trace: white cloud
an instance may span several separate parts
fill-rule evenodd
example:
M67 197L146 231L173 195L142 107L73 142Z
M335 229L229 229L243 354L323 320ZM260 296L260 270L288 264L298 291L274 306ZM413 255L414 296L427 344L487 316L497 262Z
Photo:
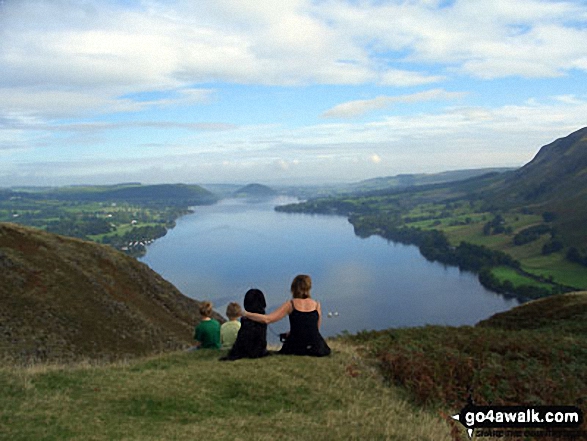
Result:
M335 1L313 2L306 0L275 2L264 0L244 2L237 0L191 2L183 0L172 3L149 1L134 9L101 2L7 2L0 30L0 59L3 69L0 86L17 95L24 92L62 94L65 104L79 101L77 97L87 94L81 101L100 112L113 106L104 102L125 94L147 90L167 90L205 82L228 82L284 85L307 84L353 84L370 83L406 87L443 81L453 69L485 79L514 75L526 77L553 77L574 69L587 70L587 48L586 9L582 2L548 2L536 0L460 0L445 8L439 8L437 1L348 3ZM432 65L444 67L444 74L431 74L425 70ZM134 103L119 102L120 109L132 111ZM414 68L416 62L425 64Z
M50 157L83 154L84 166L64 161L59 173L107 173L106 166L123 177L125 161L132 159L142 173L157 169L156 176L194 175L198 169L212 179L226 169L225 178L279 170L284 175L301 171L328 179L333 170L351 180L371 170L398 167L388 172L439 171L438 167L475 166L519 163L543 143L584 126L587 105L579 87L587 69L587 5L581 0L456 0L443 7L440 0L387 1L235 0L101 2L97 0L39 0L32 2L5 2L0 22L0 150L15 161L1 161L0 169L9 183L13 176L32 176L32 167ZM328 102L323 117L342 119L336 123L316 123L317 110L288 118L287 111L305 113L292 102L275 104L269 97L274 90L276 99L285 88L264 88L268 86L300 86L304 93L315 87L315 102ZM435 106L418 105L418 114L410 114L410 107L364 122L344 120L402 104L433 102ZM514 76L521 90L494 89L493 79ZM255 93L241 85L252 85L263 90L262 98L253 103L246 102ZM116 130L126 130L138 138L118 139ZM124 157L120 163L105 164L104 157ZM531 83L531 78L558 78L551 82ZM432 83L436 89L414 92ZM125 119L112 113L136 113ZM345 87L316 87L325 84Z
M459 92L450 92L440 89L433 89L427 91L398 96L380 96L373 99L365 100L356 100L347 102L337 105L323 113L321 117L328 118L353 118L361 116L371 111L385 108L393 104L402 103L411 103L435 100L452 100L461 98L466 94Z
M505 0L459 0L447 8L438 8L436 2L364 2L353 4L331 1L324 4L321 9L324 17L328 17L338 28L345 29L364 42L368 42L380 53L391 52L392 60L398 63L408 61L443 65L480 78L493 78L509 76L538 77L551 77L559 75L573 68L585 69L586 46L580 42L587 40L587 16L584 2L525 0L513 2Z
M201 2L151 3L152 7L134 10L102 5L91 2L81 4L64 2L11 3L5 7L11 11L4 20L2 60L8 71L3 84L76 84L92 87L148 84L154 89L188 82L213 80L278 84L304 83L310 81L330 83L354 83L381 79L382 83L398 85L437 81L442 77L421 72L406 76L399 66L379 69L376 52L408 50L410 59L432 62L469 64L463 67L476 75L483 75L482 67L491 66L494 58L504 71L492 70L493 75L511 75L536 69L534 76L553 75L553 68L545 69L544 64L566 69L582 65L587 52L583 45L571 45L567 43L585 41L586 30L565 24L570 20L584 19L585 9L571 2L544 2L535 0L505 1L458 1L451 7L439 10L428 2L397 3L393 2L354 5L340 2L323 2L315 5L309 1L270 2L208 1ZM530 66L523 69L516 67L518 61ZM369 54L366 44L377 50Z
M21 88L0 88L0 99L3 115L16 115L44 117L49 119L84 116L89 113L99 112L104 114L122 112L137 112L152 107L183 106L206 103L210 101L213 91L206 89L180 89L171 97L162 99L140 100L99 94L92 90L78 89L71 90L53 89L44 89L20 87Z
M390 69L380 74L379 83L382 85L405 87L422 85L440 82L446 79L446 76L434 75L429 75L418 72L405 70L394 69Z

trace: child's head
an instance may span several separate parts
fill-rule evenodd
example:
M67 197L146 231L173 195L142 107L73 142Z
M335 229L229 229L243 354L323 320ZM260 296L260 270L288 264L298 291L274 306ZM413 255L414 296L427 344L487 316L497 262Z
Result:
M232 302L228 304L226 311L226 316L227 316L229 320L234 320L238 319L241 315L242 312L241 308L239 304L235 302Z
M207 318L211 317L212 313L213 307L212 303L209 301L205 301L200 304L200 308L199 308L201 316Z

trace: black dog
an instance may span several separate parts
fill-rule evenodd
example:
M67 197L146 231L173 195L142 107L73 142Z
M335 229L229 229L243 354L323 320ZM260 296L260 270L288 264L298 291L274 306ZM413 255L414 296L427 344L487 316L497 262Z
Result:
M220 360L236 360L242 358L259 358L269 355L267 348L267 325L255 322L244 317L241 320L241 326L234 344L227 356L221 358ZM259 289L250 289L246 294L244 300L244 307L246 311L262 314L265 314L266 303L264 295Z

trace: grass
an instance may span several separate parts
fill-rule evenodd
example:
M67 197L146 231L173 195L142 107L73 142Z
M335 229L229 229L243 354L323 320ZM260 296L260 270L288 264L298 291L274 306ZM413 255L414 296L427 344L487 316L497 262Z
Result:
M240 360L236 362L218 362L219 352L207 351L176 353L112 365L40 365L27 368L0 367L0 439L13 440L114 439L135 440L199 439L216 440L322 439L327 440L352 439L450 440L450 427L440 416L417 408L406 400L403 390L385 385L377 371L350 346L333 342L333 355L325 358L274 356L259 360Z
M508 279L513 285L515 287L526 285L535 286L540 288L551 289L552 285L545 283L540 282L519 273L514 269L509 267L501 267L492 268L491 271L495 277L502 282Z

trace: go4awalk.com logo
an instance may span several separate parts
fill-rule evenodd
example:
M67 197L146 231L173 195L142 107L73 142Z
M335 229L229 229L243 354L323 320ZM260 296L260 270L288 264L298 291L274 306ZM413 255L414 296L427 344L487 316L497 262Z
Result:
M578 407L572 406L478 406L469 403L458 413L451 417L459 422L466 428L470 439L474 433L481 437L486 435L493 436L529 436L528 429L542 429L543 433L552 434L552 430L558 431L578 428L583 423L583 413ZM572 434L572 430L564 433ZM499 428L504 430L490 430ZM520 429L526 429L523 433Z

